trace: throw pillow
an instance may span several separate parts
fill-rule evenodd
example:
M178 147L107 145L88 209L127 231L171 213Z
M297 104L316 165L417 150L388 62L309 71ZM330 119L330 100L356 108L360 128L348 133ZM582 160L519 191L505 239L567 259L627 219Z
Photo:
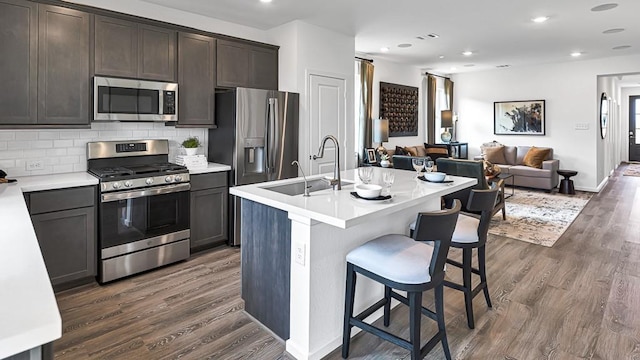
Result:
M411 156L418 156L417 153L417 151L415 147L404 147L404 151L405 151Z
M532 146L526 154L523 160L523 164L530 167L538 168L542 168L542 163L547 157L552 149L545 148L545 149Z
M427 155L427 153L424 147L420 146L416 146L415 148L417 153L417 156L420 157L426 157Z
M408 155L408 153L402 147L396 146L395 149L395 155Z
M490 162L485 160L484 162L483 160L484 173L486 177L494 177L501 173L501 168L498 166Z
M497 147L493 147L485 148L484 159L491 163L500 164L506 164L506 159L504 153L504 146L495 146Z

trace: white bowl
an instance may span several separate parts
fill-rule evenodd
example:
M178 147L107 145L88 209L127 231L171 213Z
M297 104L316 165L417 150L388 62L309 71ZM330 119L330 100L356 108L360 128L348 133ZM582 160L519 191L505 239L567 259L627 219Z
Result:
M367 198L369 199L379 197L382 189L382 187L381 186L373 184L358 184L354 187L358 195L363 198Z
M426 180L434 182L442 182L445 180L446 174L441 172L425 172L424 175Z

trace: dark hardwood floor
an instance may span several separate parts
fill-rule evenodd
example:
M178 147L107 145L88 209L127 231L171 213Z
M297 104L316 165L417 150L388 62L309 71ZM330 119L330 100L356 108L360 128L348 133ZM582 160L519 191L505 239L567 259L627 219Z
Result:
M467 329L462 293L445 288L445 306L447 331L452 354L457 359L640 359L640 190L640 177L622 176L622 165L601 193L596 194L560 240L551 248L490 235L487 250L488 280L494 307L488 310L481 295L473 299L477 325L474 330ZM219 248L181 263L104 286L90 285L60 293L57 297L63 320L63 337L54 343L56 359L286 359L284 345L244 314L240 293L239 249ZM406 359L408 352L368 334L360 334L352 341L350 359ZM391 331L406 337L408 316L405 306L399 306L392 313ZM422 329L424 342L436 329L435 323L424 317ZM427 359L444 359L441 347L437 346ZM425 306L433 306L433 295L427 291L424 298ZM447 277L458 280L460 272L450 267ZM329 355L326 359L341 359L337 351Z

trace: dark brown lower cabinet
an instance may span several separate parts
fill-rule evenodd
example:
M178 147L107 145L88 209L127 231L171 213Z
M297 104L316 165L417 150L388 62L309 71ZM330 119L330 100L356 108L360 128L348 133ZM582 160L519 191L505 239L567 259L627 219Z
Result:
M191 185L192 185L190 202L191 252L195 252L223 244L228 240L228 197L227 172L219 172L221 173L199 174L191 176Z
M52 285L56 291L66 289L78 284L92 281L96 274L96 244L97 238L95 196L95 187L87 187L29 193L26 199L30 202L31 218L38 241ZM79 204L83 207L70 208Z

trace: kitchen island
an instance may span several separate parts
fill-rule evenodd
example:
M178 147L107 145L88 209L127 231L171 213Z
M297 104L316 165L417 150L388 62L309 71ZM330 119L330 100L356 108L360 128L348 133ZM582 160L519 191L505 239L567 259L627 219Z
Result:
M391 233L408 234L408 225L416 219L418 212L438 210L441 205L441 196L475 185L476 179L452 177L453 183L429 183L416 179L415 172L391 169L395 174L395 181L391 189L392 199L380 202L355 199L351 195L358 180L357 170L348 170L341 173L344 184L341 191L326 190L312 191L309 197L283 194L304 179L300 178L235 187L230 189L231 194L242 198L241 244L242 260L242 296L248 313L286 341L286 351L298 359L320 359L341 345L346 264L345 256L352 249L380 235ZM358 280L355 308L356 313L383 297L383 286L366 279ZM381 183L383 168L374 168L373 183ZM382 316L380 311L371 315L369 321ZM308 177L309 182L322 176Z

